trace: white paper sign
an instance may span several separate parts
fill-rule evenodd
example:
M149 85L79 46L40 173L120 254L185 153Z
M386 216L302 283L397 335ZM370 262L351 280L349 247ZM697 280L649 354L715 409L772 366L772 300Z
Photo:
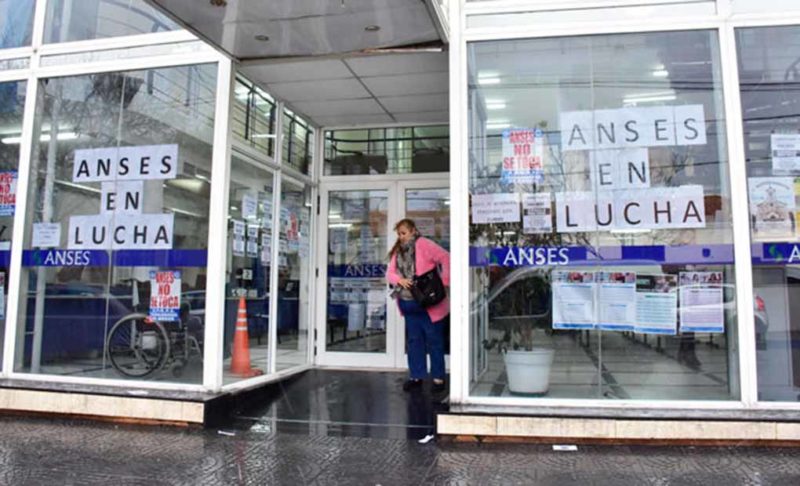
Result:
M138 214L142 213L144 190L144 181L115 181L101 183L101 214L108 214L115 213Z
M560 123L562 151L644 147L686 145L706 145L706 131L703 105L683 105L679 106L649 107L643 108L637 107L607 110L562 112L560 116Z
M773 174L788 175L800 173L800 134L771 134L771 151Z
M256 219L257 217L258 201L257 196L251 193L245 193L242 198L241 209L242 218L247 219Z
M753 238L759 241L793 239L795 234L796 220L796 208L794 186L794 177L754 177L748 179L748 185L751 220L751 227L753 231Z
M151 319L159 321L178 321L180 317L181 285L181 271L150 271L151 293L149 311L149 315Z
M590 152L592 187L597 191L622 189L643 188L650 187L650 177L648 149L644 148L635 148L631 149L621 149L599 150Z
M244 237L246 228L245 223L241 221L233 220L233 233L234 235Z
M674 187L624 190L609 192L569 192L556 194L557 232L586 232L633 229L704 228L706 223L703 186L681 186Z
M243 236L235 235L234 234L232 242L232 252L234 256L240 256L238 257L244 256L245 252L245 240Z
M60 232L61 228L61 223L33 223L32 247L39 248L52 248L60 246L61 234Z
M636 308L637 312L635 332L649 334L675 335L677 331L677 306L678 296L676 275L637 275Z
M567 272L553 271L551 274L552 286L553 329L593 329L596 323L595 306L595 293L594 274L590 272Z
M483 224L513 222L518 223L520 220L520 208L519 195L515 193L510 194L488 194L472 195L472 224Z
M551 193L539 193L535 194L523 194L522 199L522 214L523 230L524 234L534 234L551 233L553 229L552 206L551 197Z
M636 324L636 274L632 272L597 272L595 276L597 288L598 304L598 319L597 328L605 330L629 331L633 330Z
M253 241L257 241L259 230L260 229L258 225L249 225L248 223L247 228L247 237L248 239L252 239Z
M68 249L171 249L173 244L174 214L101 214L84 216L70 216L69 231L67 241Z
M246 253L247 257L251 258L255 258L258 257L258 245L256 241L252 240L247 240L246 247Z
M76 150L74 154L73 175L72 181L77 183L128 180L173 179L177 176L178 160L178 144L158 145L83 149Z
M722 279L722 272L680 272L680 329L682 333L692 332L724 333L724 317Z

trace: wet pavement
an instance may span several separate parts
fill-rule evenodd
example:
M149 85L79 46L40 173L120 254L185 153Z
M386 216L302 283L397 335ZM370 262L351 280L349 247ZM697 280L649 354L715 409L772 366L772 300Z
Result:
M555 451L551 445L490 443L418 442L430 429L434 411L446 407L443 396L431 395L427 387L410 398L400 390L403 374L316 371L279 385L273 403L243 407L222 427L203 430L166 427L121 425L44 418L0 417L0 485L86 484L145 485L211 484L422 485L522 484L527 485L800 485L800 448L681 447L581 445L573 452Z

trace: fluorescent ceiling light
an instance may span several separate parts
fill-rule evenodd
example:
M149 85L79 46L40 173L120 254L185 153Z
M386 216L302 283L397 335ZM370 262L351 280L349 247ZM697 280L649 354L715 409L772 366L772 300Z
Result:
M494 129L499 129L506 128L510 127L510 122L506 120L488 120L486 124L486 128L491 130Z
M668 101L672 101L676 99L676 95L664 95L660 96L646 97L630 99L627 98L623 100L623 104L631 104L651 102Z
M487 100L486 103L486 108L489 110L497 110L506 108L506 102L503 100Z
M478 83L478 84L483 85L491 85L500 84L500 81L501 82L499 77L490 77L480 78L479 76Z
M652 72L652 75L657 78L665 78L669 77L669 73L670 72L665 69L657 69Z
M276 134L273 134L266 133L262 134L253 134L251 138L276 138Z
M352 223L332 223L327 226L330 228L342 228L346 229L352 227Z
M57 140L70 140L77 139L78 135L73 132L62 132L57 135ZM0 139L0 142L7 144L17 144L21 143L21 136L13 136ZM43 134L40 138L40 142L49 142L51 137L50 134Z

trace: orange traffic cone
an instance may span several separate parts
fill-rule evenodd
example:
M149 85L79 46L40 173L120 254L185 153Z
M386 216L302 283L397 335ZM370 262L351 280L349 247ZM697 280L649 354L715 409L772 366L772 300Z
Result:
M240 297L234 337L231 366L229 370L233 373L243 377L250 377L263 374L263 371L251 367L250 361L249 340L245 297Z

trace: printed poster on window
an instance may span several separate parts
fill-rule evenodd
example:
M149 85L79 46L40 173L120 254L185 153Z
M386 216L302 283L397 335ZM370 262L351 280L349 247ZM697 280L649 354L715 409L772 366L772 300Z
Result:
M772 168L774 174L785 175L800 174L800 134L771 134L771 146Z
M0 171L0 216L14 216L15 208L17 181L17 171Z
M181 271L150 271L151 293L149 311L149 317L154 320L161 321L178 321L180 317L181 281Z
M551 198L550 193L539 193L535 194L524 194L522 197L522 214L523 230L524 234L536 234L551 233L553 229L553 224Z
M543 156L544 140L542 131L537 128L516 128L504 130L502 136L502 172L501 177L504 182L529 184L543 182Z
M471 196L472 210L472 224L511 223L518 223L520 220L520 209L519 194L515 193L501 193L499 194L477 194Z
M648 334L676 335L677 331L677 304L678 300L677 283L677 276L664 274L644 275L639 274L636 280L636 325L634 331L639 333Z
M552 290L553 329L593 329L596 323L594 300L595 293L594 272L576 272L554 271L551 274Z
M724 318L722 272L680 272L679 277L679 303L680 329L681 333L692 332L724 333Z
M750 177L749 182L749 191L751 226L753 230L753 237L756 241L781 240L794 237L796 232L796 210L794 177Z
M604 330L625 331L632 331L636 324L636 274L632 272L596 272L595 277L597 289L597 313L598 317L597 328Z

